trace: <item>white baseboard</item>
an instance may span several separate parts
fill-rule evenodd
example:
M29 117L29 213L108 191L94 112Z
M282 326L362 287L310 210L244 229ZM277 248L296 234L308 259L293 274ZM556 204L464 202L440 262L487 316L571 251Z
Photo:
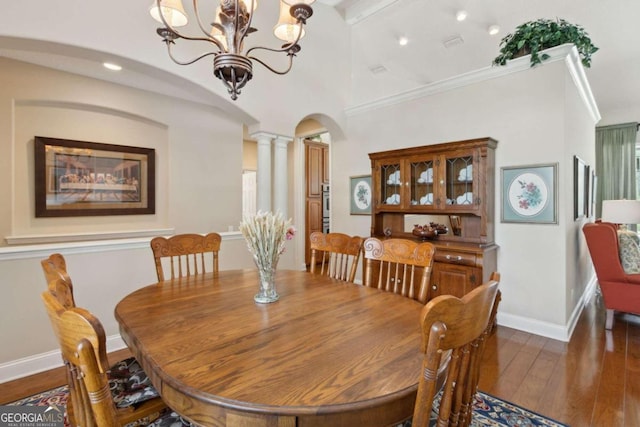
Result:
M590 300L593 295L594 295L597 283L595 274L586 286L585 291L574 309L567 325L561 325L537 320L498 311L497 319L499 325L550 338L565 342L569 341L581 314L585 306Z
M60 349L51 351L31 356L0 364L0 384L6 382L63 366ZM120 350L126 347L125 343L119 335L114 335L106 338L107 350L109 352Z

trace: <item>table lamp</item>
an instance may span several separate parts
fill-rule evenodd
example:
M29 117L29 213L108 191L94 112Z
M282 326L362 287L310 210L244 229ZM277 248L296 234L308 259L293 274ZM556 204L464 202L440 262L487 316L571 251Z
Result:
M632 225L640 224L640 200L604 200L602 207L602 214L601 218L603 222L608 222L620 225L621 229L626 229L628 224L634 224Z

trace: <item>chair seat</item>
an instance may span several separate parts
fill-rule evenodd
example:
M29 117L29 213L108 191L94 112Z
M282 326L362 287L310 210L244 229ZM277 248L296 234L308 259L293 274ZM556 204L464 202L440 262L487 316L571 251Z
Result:
M159 396L158 392L151 383L147 375L134 356L118 362L111 367L108 373L109 384L112 396L117 408L135 407L146 401L153 399Z
M174 411L169 408L167 408L157 419L148 425L148 427L190 427L191 423L186 420Z

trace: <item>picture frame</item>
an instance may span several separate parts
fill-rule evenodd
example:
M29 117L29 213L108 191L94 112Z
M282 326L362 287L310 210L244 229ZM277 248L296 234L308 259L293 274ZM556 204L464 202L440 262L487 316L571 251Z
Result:
M155 149L36 136L34 140L34 151L35 217L65 217L88 216L155 214Z
M595 218L596 214L596 203L597 183L598 179L596 174L595 172L595 168L593 168L591 172L590 198L591 203L591 207L590 216Z
M592 168L590 165L586 165L585 170L585 185L584 190L585 194L584 198L585 202L585 217L590 218L593 212L591 208L592 203L591 202L591 189L593 184L592 181Z
M557 224L558 220L557 187L557 176L558 162L548 164L538 164L519 166L501 167L501 222L508 223L553 224Z
M373 195L371 175L359 175L349 177L350 183L350 215L370 215L372 211L371 207L373 199Z
M574 155L574 220L580 219L586 216L586 209L585 209L587 202L585 196L588 183L585 179L587 177L588 169L586 163L579 157Z

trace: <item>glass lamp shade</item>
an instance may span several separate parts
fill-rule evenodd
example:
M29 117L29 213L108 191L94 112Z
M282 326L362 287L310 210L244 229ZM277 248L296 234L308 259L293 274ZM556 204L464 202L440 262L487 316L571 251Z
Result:
M290 6L283 1L280 1L280 15L279 20L274 29L274 35L279 39L289 43L295 42L301 30L302 32L300 39L304 37L306 31L297 22L290 12Z
M160 10L158 9L157 2L154 0L149 9L151 16L157 21L163 24L160 14L161 12L169 26L178 27L186 25L189 22L183 6L181 0L161 0L160 5Z
M602 221L609 222L616 224L640 224L640 200L604 200L602 208Z

